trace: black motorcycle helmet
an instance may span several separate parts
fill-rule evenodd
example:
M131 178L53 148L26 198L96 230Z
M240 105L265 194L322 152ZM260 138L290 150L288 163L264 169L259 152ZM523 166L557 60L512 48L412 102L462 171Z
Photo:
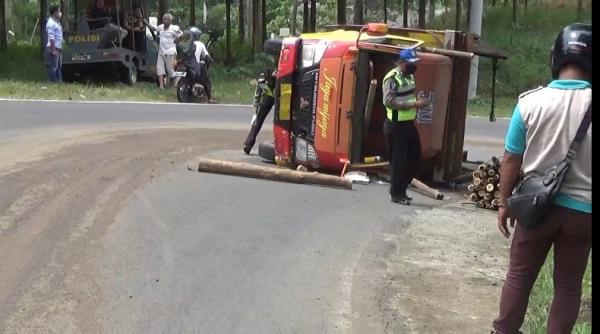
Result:
M553 48L551 51L551 66L553 79L557 79L560 71L566 64L575 64L585 71L591 74L592 52L592 24L574 23L563 28L557 37Z
M199 41L201 37L202 33L200 29L196 27L190 27L189 30L192 34L194 42L195 41Z

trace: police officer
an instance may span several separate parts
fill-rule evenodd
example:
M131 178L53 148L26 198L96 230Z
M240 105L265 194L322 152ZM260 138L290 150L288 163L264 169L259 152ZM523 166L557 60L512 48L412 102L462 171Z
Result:
M249 154L256 141L256 138L266 118L275 102L274 93L276 82L276 71L267 70L262 75L257 84L255 95L254 107L255 113L251 122L251 129L244 143L243 151L247 154ZM275 59L275 63L278 64L278 59Z
M509 238L508 220L515 229L510 252L510 265L502 291L498 316L493 324L496 334L517 334L524 319L531 290L550 249L554 248L554 296L548 315L548 333L571 333L578 316L581 301L582 281L587 266L592 244L592 130L591 126L592 72L592 25L576 23L563 28L556 38L551 54L551 72L554 80L547 85L520 95L507 132L504 157L502 161L498 226L504 237ZM512 217L506 202L517 182L520 172L542 174L548 168L560 162L568 153L574 159L543 223L526 229ZM579 131L581 142L574 153L569 147Z
M388 139L388 147L391 163L391 184L390 193L392 202L410 205L411 198L407 196L406 191L415 174L421 159L420 139L414 122L418 108L425 106L427 102L423 100L417 100L415 93L415 83L414 74L416 70L416 65L419 60L414 49L405 49L400 52L394 68L383 79L383 103L386 108L386 119L384 123L384 133Z

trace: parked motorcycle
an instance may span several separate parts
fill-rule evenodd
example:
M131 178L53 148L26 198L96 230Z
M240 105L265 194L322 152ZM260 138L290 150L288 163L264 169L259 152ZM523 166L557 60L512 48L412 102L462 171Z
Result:
M208 99L204 85L199 82L198 75L194 75L194 72L190 71L184 63L179 63L174 74L176 82L177 100L182 103L190 103L194 102L201 103L207 103ZM203 60L199 66L206 66Z

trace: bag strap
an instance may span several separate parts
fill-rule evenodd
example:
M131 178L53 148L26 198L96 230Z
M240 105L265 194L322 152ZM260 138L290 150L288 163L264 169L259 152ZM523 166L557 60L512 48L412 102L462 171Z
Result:
M569 164L576 158L577 152L579 148L581 143L585 137L591 123L592 118L591 111L592 106L591 101L583 119L578 129L575 137L573 141L570 146L569 150L565 159Z

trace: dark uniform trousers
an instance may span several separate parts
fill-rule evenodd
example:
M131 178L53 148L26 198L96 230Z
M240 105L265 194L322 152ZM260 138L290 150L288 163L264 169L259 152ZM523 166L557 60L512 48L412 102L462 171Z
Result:
M417 171L421 161L421 147L419 135L413 120L409 121L402 121L394 122L386 120L384 126L384 132L387 136L388 140L388 151L391 162L391 195L401 197L406 196L406 191Z
M254 146L257 136L261 129L263 124L271 109L274 105L275 101L274 97L268 96L265 93L262 97L258 112L256 118L256 120L252 126L250 131L244 143L245 146L250 148Z

